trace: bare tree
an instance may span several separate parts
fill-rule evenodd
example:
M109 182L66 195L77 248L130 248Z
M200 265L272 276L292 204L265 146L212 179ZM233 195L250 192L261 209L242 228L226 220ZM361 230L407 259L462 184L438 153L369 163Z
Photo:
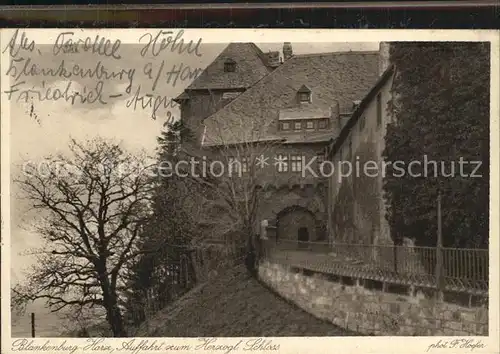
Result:
M15 292L26 301L45 299L52 312L71 309L77 313L100 307L105 310L107 322L115 338L127 336L122 314L121 304L128 264L140 254L137 244L142 226L149 219L151 187L150 167L144 165L146 158L127 153L117 144L98 139L82 143L71 140L69 157L61 155L47 159L43 169L38 165L30 165L16 182L31 205L40 215L33 228L45 241L42 247L31 253L37 257L36 265L32 267L27 281L15 287Z
M17 292L16 289L11 289L10 299L11 301L11 313L13 317L13 323L17 322L21 316L25 314L26 312L26 305L27 305L22 296L22 295Z
M266 183L273 183L274 175L274 160L270 156L283 140L280 136L269 134L269 121L265 119L266 113L266 107L269 103L261 102L261 113L255 116L234 115L229 119L207 119L205 126L209 134L202 139L204 143L201 153L207 160L207 165L212 165L217 161L220 168L208 172L208 174L220 174L218 178L212 179L194 178L208 187L211 192L209 197L200 198L208 209L200 220L206 224L212 224L214 231L220 235L226 235L225 239L233 246L246 248L246 264L253 272L255 264L255 237L258 227L257 223L258 211L262 198L261 190ZM213 107L221 107L212 94Z

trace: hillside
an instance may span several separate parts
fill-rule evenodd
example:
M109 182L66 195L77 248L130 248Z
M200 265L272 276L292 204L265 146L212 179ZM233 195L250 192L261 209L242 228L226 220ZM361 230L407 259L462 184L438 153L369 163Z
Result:
M243 266L239 266L218 276L208 283L198 286L175 303L161 311L140 327L135 336L140 337L215 337L222 336L226 337L289 336L337 336L356 335L317 318L280 298L257 281L250 277Z

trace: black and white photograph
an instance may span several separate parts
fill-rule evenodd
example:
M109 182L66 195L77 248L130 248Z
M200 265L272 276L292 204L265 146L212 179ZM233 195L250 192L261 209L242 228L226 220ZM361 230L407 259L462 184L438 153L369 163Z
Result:
M494 352L492 333L498 330L498 288L498 244L498 121L498 51L498 40L493 32L424 31L419 36L384 34L337 36L334 31L259 30L255 31L155 29L102 30L94 29L16 29L2 32L2 292L11 298L2 299L2 332L11 338L9 351L83 351L164 352L229 351L285 352L286 337L435 337L414 350L455 349ZM85 338L78 349L66 338ZM158 340L175 337L189 340L172 342ZM121 343L103 342L107 338L119 338Z

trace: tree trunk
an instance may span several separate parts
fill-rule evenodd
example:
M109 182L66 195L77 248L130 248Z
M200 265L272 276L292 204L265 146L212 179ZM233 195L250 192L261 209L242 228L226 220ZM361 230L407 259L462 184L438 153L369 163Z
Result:
M113 334L113 337L128 337L124 327L124 323L122 315L118 306L116 291L111 285L109 281L108 277L104 268L99 271L99 277L103 294L103 299L104 305L106 312L106 318Z
M246 266L251 275L255 276L256 274L256 255L254 241L254 236L251 228L247 237L247 247L245 261Z
M110 326L114 337L127 337L127 334L125 330L122 316L117 302L117 298L115 294L108 293L108 295L104 296L104 300L106 311L106 317L108 322Z
M122 316L117 304L116 297L114 297L114 302L111 302L110 307L110 311L107 310L108 314L108 317L111 318L111 321L107 320L111 326L114 338L115 337L127 337L127 334L125 330Z

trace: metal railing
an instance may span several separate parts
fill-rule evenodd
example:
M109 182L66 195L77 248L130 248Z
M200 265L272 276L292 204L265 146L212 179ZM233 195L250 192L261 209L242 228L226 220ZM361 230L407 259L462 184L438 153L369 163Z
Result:
M441 290L476 293L485 293L488 289L488 273L489 255L487 249L470 249L406 246L357 244L322 242L301 242L294 240L262 240L262 257L296 267L343 276L350 276L383 281L436 288Z

